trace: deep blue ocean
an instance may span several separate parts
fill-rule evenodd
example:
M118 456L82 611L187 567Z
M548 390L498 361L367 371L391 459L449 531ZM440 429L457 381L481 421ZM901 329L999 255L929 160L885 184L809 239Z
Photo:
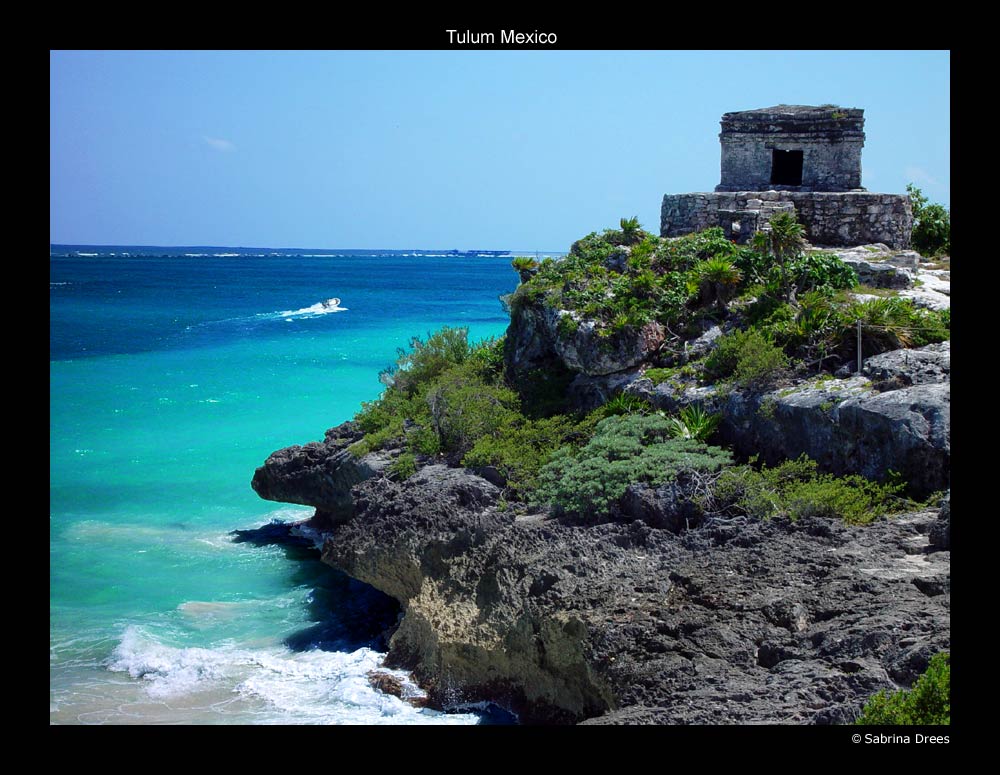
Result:
M229 531L308 517L312 510L263 501L249 487L254 470L275 449L318 439L380 393L377 373L394 360L397 348L444 325L468 326L472 340L503 334L508 320L498 298L517 286L509 256L448 256L439 252L285 251L52 246L50 264L50 722L59 724L182 723L260 724L339 723L479 723L482 714L423 711L369 687L365 674L383 658L363 637L366 607L381 605L355 584L318 562L280 549L233 542Z

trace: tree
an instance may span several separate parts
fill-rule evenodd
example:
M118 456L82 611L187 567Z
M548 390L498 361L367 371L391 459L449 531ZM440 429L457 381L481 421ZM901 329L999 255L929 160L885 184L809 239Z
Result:
M755 234L755 244L774 257L780 271L780 292L786 300L792 296L792 290L788 275L788 266L792 260L801 255L805 246L804 228L792 213L782 212L770 219L768 230Z
M950 253L950 212L942 205L936 203L928 204L928 198L922 194L922 191L911 183L906 188L910 197L914 220L911 236L911 245L921 253L928 256L941 255Z

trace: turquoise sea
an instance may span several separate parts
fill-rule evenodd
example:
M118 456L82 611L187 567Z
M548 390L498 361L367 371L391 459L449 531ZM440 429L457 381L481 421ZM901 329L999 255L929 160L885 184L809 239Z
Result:
M484 720L477 710L445 714L415 708L369 687L365 674L381 663L375 633L395 616L394 605L301 552L232 542L230 530L309 517L310 509L261 501L249 486L254 471L274 449L315 440L379 394L378 373L411 338L447 325L467 325L473 340L503 334L508 319L498 299L517 285L509 256L451 256L431 251L267 251L240 249L97 248L53 246L50 259L50 722L57 724L181 723L260 724L340 723L469 724ZM339 308L323 303L339 297Z

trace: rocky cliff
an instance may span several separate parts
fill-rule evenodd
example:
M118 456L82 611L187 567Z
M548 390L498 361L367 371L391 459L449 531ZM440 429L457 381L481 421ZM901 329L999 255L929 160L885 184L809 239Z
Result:
M353 487L355 518L330 528L323 550L324 561L398 599L406 612L390 643L387 665L411 670L439 708L488 699L516 711L523 722L656 723L843 723L851 721L872 692L913 682L933 653L949 647L950 551L927 537L939 534L937 512L914 513L862 527L849 528L826 519L754 521L711 519L698 529L675 534L640 519L587 526L569 524L542 514L516 517L498 506L499 489L468 471L431 464L402 483L377 475Z
M822 517L765 519L692 510L684 481L632 485L603 518L585 520L508 502L497 470L460 468L460 456L417 456L405 437L423 430L407 420L398 440L370 453L353 422L328 430L324 441L277 451L254 474L252 485L261 497L316 507L312 526L324 532L323 561L397 599L404 613L390 640L386 664L411 671L437 708L487 700L511 709L526 723L850 723L873 692L910 685L933 654L950 646L950 501L854 527ZM650 366L698 360L711 352L732 322L687 326L685 339L658 322L611 327L572 310L554 307L537 294L516 304L504 347L504 372L513 384L541 373L567 375L565 397L577 409L588 410L618 396L632 396L668 413L694 403L720 415L719 435L735 453L773 463L807 454L825 471L883 480L902 473L918 495L948 489L950 480L950 347L948 342L869 357L861 373L793 375L778 385L709 385L681 370L670 380L652 380ZM910 258L886 250L884 270L871 249L853 259L886 286L911 288ZM619 273L630 253L622 248L601 259Z

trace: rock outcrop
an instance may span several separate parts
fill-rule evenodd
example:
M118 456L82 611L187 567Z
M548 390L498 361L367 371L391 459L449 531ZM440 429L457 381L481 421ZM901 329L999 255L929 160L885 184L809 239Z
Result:
M876 288L899 289L907 289L913 286L919 264L920 254L909 250L893 250L882 244L873 244L847 248L827 250L856 272L860 284Z
M894 351L867 359L863 375L837 379L826 376L804 381L792 386L763 392L721 390L714 386L696 386L692 381L654 385L651 380L638 376L623 383L620 388L670 413L694 402L722 415L720 434L741 455L757 455L769 465L805 454L817 461L823 469L836 474L858 473L872 479L884 480L891 470L902 474L917 493L925 494L950 487L950 343L946 342L916 349Z
M949 647L949 551L931 548L926 537L938 514L924 511L854 529L823 519L759 522L714 520L678 534L658 527L662 509L639 509L628 519L587 526L566 524L542 514L516 517L498 507L499 489L470 472L432 464L401 483L379 475L354 486L355 517L331 527L322 553L325 562L399 600L405 613L390 641L386 666L412 671L436 708L486 700L502 704L530 723L843 723L851 721L872 692L912 683L933 653ZM634 492L635 499L648 500L656 494Z
M491 700L531 723L811 723L850 723L873 692L911 685L933 654L950 645L950 495L938 511L919 511L856 528L816 517L795 522L707 516L693 503L684 477L658 487L633 483L602 524L572 523L544 512L515 514L501 498L504 478L488 466L478 472L427 462L403 482L389 471L393 450L356 458L347 447L362 436L351 422L329 431L324 441L276 451L254 475L253 488L263 497L317 508L311 527L324 532L323 561L397 600L404 612L388 643L387 667L411 672L435 708ZM768 464L808 454L826 471L881 480L898 471L919 494L949 488L950 475L950 344L886 353L868 359L860 375L811 378L771 390L725 389L678 376L656 385L643 374L651 362L680 364L711 349L723 330L715 325L680 350L671 331L671 358L660 352L668 332L657 323L600 337L594 324L573 313L526 301L514 310L505 345L506 375L515 382L536 373L565 375L571 404L588 410L625 391L671 413L694 402L722 416L719 432L739 455L757 455ZM910 255L886 249L885 267L910 278ZM401 693L398 674L371 678L388 691Z
M359 459L346 449L349 444L362 438L363 434L351 423L345 423L327 431L323 442L314 442L301 446L294 446L275 451L255 473L250 484L259 496L267 500L310 506L317 508L315 520L318 524L334 524L351 518L354 513L354 502L349 491L354 485L371 477L384 468L390 460L387 455L371 454Z
M877 390L882 385L893 385L904 387L913 385L948 382L950 378L950 340L916 349L891 351L868 358L864 363L862 373L874 381Z
M649 359L657 350L665 338L665 332L660 324L653 322L639 328L626 327L608 336L601 336L595 323L567 310L557 310L537 304L528 304L517 311L508 330L505 345L505 359L511 374L522 375L534 369L545 369L555 362L564 368L585 376L603 376L626 371Z

